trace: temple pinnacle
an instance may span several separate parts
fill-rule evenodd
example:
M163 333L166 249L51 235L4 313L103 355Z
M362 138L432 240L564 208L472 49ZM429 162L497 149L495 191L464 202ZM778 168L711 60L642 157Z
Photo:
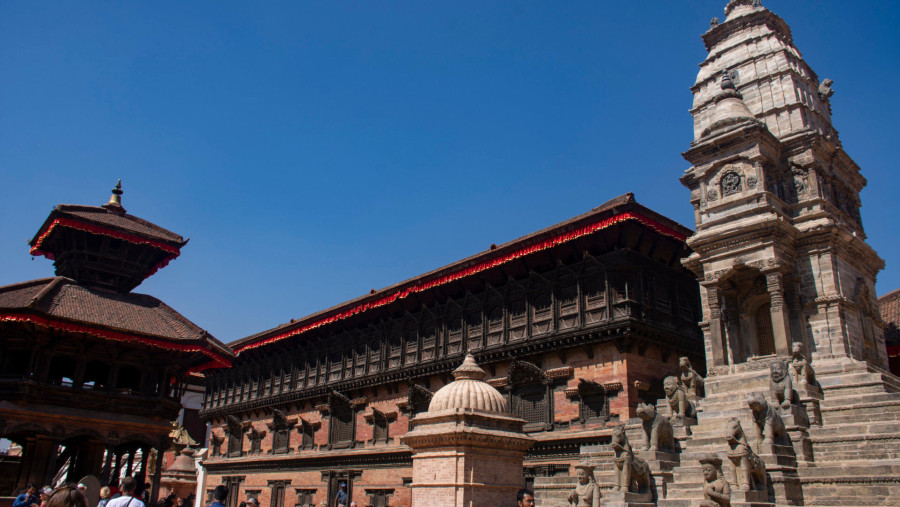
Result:
M107 204L102 207L112 210L123 212L125 211L121 204L121 195L125 192L122 190L121 179L118 179L116 186L112 190L112 194Z

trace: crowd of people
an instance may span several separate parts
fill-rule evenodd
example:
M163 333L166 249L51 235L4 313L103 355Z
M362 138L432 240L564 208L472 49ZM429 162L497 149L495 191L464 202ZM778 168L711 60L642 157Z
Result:
M127 476L118 481L113 479L108 486L103 486L99 491L99 501L96 507L148 507L150 497L150 484L144 482L138 473L138 477ZM69 501L81 501L77 498L85 499L86 485L70 483L56 488L46 486L40 489L34 484L28 484L24 492L18 495L13 502L12 507L83 507L79 504L51 505L50 500L57 497L59 492L64 491ZM173 493L158 501L157 507L191 507L194 502L194 493L182 499Z

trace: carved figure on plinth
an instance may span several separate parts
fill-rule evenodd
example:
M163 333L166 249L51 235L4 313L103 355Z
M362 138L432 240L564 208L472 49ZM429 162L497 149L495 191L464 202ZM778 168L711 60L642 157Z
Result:
M761 459L753 452L748 443L740 422L737 418L733 418L727 422L725 438L730 448L728 456L735 469L735 482L742 491L760 490L765 491L767 487L767 482L765 466Z
M773 407L771 407L765 399L762 393L751 393L747 398L747 402L752 412L756 428L757 439L763 444L774 444L776 439L782 441L787 437L783 420Z
M780 360L770 363L770 390L773 397L779 403L784 410L788 410L795 401L794 397L793 384L791 377L788 373L788 367L786 361Z
M669 452L674 452L675 448L674 435L673 427L669 420L659 415L655 405L640 403L636 410L637 414L643 421L642 425L645 439L644 442L643 450Z
M593 473L595 466L585 463L581 463L575 466L578 483L568 496L568 502L570 507L600 507L600 500L601 496L600 489L594 478Z
M648 488L650 484L650 469L646 462L635 456L625 433L624 426L620 425L613 428L611 446L615 454L616 476L617 480L613 491L622 491L638 493Z
M669 419L674 420L678 418L696 418L696 411L693 403L688 400L686 393L684 389L675 376L669 376L664 379L664 389L669 407Z
M816 385L814 369L803 353L803 345L799 342L794 342L792 348L792 359L789 370L792 378L795 385Z
M687 395L697 398L704 397L704 379L693 368L687 357L679 357L680 374L678 378L678 382L684 389Z
M731 488L722 471L722 462L720 458L714 454L710 454L699 457L705 482L703 489L704 499L699 504L700 507L730 507L730 502Z

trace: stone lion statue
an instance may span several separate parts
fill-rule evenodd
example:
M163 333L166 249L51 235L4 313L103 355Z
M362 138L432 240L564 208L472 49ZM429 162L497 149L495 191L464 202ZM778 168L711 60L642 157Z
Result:
M765 491L767 487L767 482L765 466L761 459L754 453L748 444L740 422L737 418L731 418L726 425L725 438L730 448L728 454L729 459L733 464L735 471L735 482L742 491L759 490Z
M613 491L622 491L638 493L647 490L650 485L650 469L646 462L635 456L625 433L624 426L620 425L613 428L611 446L615 454L614 460L617 480Z
M655 405L640 403L637 407L636 411L638 416L642 419L642 424L645 440L643 449L651 451L674 452L675 450L674 432L671 423L665 418L660 416L657 411Z
M776 440L783 443L787 436L784 423L780 416L768 403L765 399L762 393L750 393L747 398L747 402L752 412L755 425L757 429L757 438L764 444L774 444Z
M678 382L684 389L687 394L696 397L704 397L704 379L693 368L688 357L680 357L679 360L680 375L678 377Z
M788 367L786 362L782 360L778 360L770 363L770 381L769 383L770 391L774 399L780 403L782 408L786 410L790 408L791 404L795 402L792 379L788 372Z
M671 421L681 417L696 418L696 411L694 405L687 398L686 392L675 376L669 376L664 379L664 389L669 407L669 417Z
M792 358L789 370L792 378L795 385L815 385L816 382L814 369L803 353L803 344L799 342L794 342L792 346Z

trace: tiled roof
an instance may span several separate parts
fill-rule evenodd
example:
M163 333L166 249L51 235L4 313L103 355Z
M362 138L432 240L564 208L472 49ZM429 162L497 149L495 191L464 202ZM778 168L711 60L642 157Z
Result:
M878 298L878 306L883 321L889 325L885 330L885 338L887 345L900 345L900 315L900 289L898 289Z
M180 247L186 243L183 237L170 231L145 220L126 213L119 213L103 207L79 205L60 204L53 211L31 243L33 244L52 220L58 218L63 217L94 224L152 239L176 244Z
M612 199L588 212L500 245L493 245L489 249L429 272L335 306L262 332L228 343L238 355L245 348L258 346L303 332L303 329L336 320L342 315L359 313L382 305L380 302L407 291L418 290L417 287L438 285L440 279L468 276L460 274L486 264L497 262L517 252L525 251L541 243L577 233L586 229L599 230L609 225L613 225L628 219L634 219L660 234L669 236L682 243L694 232L675 221L639 204L630 192Z
M0 313L19 312L24 311L51 318L132 334L162 339L169 342L187 342L202 344L222 356L232 357L231 350L202 329L161 301L151 296L133 293L121 293L79 285L73 280L63 277L53 277L0 287Z

